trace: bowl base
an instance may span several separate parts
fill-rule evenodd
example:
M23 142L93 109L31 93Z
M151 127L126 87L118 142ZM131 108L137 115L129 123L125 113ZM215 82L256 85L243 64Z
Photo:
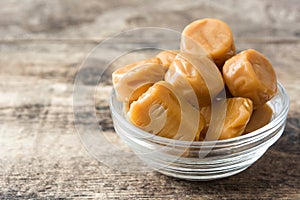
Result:
M235 175L247 169L250 166L247 166L240 169L222 174L207 175L191 174L192 175L185 174L173 173L168 171L162 170L155 170L158 172L164 175L169 176L174 178L183 179L189 181L208 181L225 178L231 176Z

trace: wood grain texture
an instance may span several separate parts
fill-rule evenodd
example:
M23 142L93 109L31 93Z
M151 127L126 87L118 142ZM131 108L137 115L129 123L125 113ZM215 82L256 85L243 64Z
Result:
M300 73L299 69L300 57L300 5L297 0L253 1L182 1L176 0L156 2L131 0L125 1L101 1L93 0L86 2L78 0L51 1L17 0L2 1L0 3L0 182L0 199L144 199L269 199L300 199L300 193L300 108ZM131 28L146 26L156 26L170 28L180 31L188 23L195 19L205 17L217 17L224 20L233 28L237 49L255 48L265 54L271 61L275 68L279 80L286 88L290 97L290 110L285 131L281 138L269 149L265 155L247 170L235 176L210 182L191 182L172 178L153 172L146 174L124 173L109 168L98 162L89 155L81 144L74 125L73 101L72 97L75 77L83 60L94 47L106 37ZM96 98L97 104L96 111L99 118L99 124L107 134L114 134L107 98L111 87L109 70L101 89L107 91ZM92 80L88 76L84 86L91 89L89 84ZM94 68L90 68L86 73L93 72Z

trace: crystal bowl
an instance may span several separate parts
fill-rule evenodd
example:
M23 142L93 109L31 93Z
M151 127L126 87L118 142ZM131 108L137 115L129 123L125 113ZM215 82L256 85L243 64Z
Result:
M123 110L123 104L116 99L115 93L113 90L110 100L110 107L115 130L120 137L131 149L135 154L151 168L166 175L183 179L199 181L204 181L227 177L238 173L244 170L250 166L262 156L267 150L271 146L279 139L283 132L289 107L289 99L287 94L282 85L278 82L278 93L267 103L273 110L272 120L266 125L259 129L244 135L229 139L213 141L207 141L191 142L171 139L162 137L143 131L132 124L127 120Z

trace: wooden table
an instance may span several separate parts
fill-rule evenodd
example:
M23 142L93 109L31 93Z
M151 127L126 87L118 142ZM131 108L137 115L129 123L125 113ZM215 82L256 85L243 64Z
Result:
M300 69L300 4L298 0L230 1L181 1L177 0L167 1L142 1L130 0L124 1L68 0L62 1L0 0L0 170L0 199L82 199L86 198L99 199L140 199L144 198L169 199L272 199L300 199L300 141L299 137L300 129ZM215 17L225 20L232 28L238 49L254 48L265 54L273 63L279 80L287 90L290 97L290 110L285 131L280 139L268 150L264 156L244 172L231 177L209 182L191 182L168 177L155 172L144 174L125 173L113 170L96 161L84 149L75 130L72 100L74 79L80 65L91 50L106 37L135 27L158 26L181 31L185 25L197 18ZM96 110L102 117L100 123L105 131L113 133L112 125L107 104Z

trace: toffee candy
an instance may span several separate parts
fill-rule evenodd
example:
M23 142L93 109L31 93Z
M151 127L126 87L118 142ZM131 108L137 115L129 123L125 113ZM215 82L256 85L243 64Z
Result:
M227 107L225 119L223 128L219 137L220 140L225 139L227 139L235 137L242 135L248 122L249 122L253 109L252 101L250 99L246 98L238 97L234 97L236 98L228 98L226 102L226 107ZM200 112L204 116L205 120L206 123L204 128L203 131L207 131L207 130L210 125L211 111L211 107L203 107ZM207 133L203 133L204 135Z
M112 77L114 88L115 88L117 97L119 101L130 103L135 100L150 87L157 81L163 80L165 74L165 70L158 58L154 58L146 60L141 61L131 64L127 65L113 72Z
M275 72L272 66L265 56L253 49L243 51L228 60L227 60L223 67L223 76L226 84L232 95L242 97L249 98L253 101L254 107L262 105L272 98L277 92L277 82Z
M244 132L245 134L256 130L264 126L269 123L272 117L273 112L271 108L266 104L263 105L254 110L250 119L250 120L247 125Z
M180 54L177 55L170 66L169 69L165 75L165 80L170 83L177 88L190 103L194 106L198 103L200 107L206 106L210 105L211 101L210 92L212 96L216 96L222 89L222 85L218 84L218 81L215 81L215 85L213 87L209 93L206 83L198 71L196 67L191 64L187 59ZM206 62L200 63L211 67L212 61L203 58L201 61L205 61ZM213 77L214 79L218 79L219 77ZM220 80L222 78L220 73ZM196 96L197 100L194 100Z
M175 93L174 89L171 85L164 81L160 81L147 90L138 100L133 102L130 107L129 111L127 115L130 121L135 125L140 128L144 130L163 137L171 138L175 139L191 141L195 140L199 140L201 132L204 126L205 122L204 118L197 109L194 108L189 104L182 98ZM198 117L198 129L193 121ZM181 131L179 129L181 125Z
M167 71L169 67L178 53L180 51L176 50L166 50L164 51L163 51L156 55L155 57L159 59L161 63L166 69Z
M183 39L187 42L195 42L199 44L214 61L219 68L221 68L226 60L231 57L235 54L235 47L233 39L233 35L232 32L227 24L221 20L209 18L204 18L206 19L197 20L193 22L186 26L182 33Z

